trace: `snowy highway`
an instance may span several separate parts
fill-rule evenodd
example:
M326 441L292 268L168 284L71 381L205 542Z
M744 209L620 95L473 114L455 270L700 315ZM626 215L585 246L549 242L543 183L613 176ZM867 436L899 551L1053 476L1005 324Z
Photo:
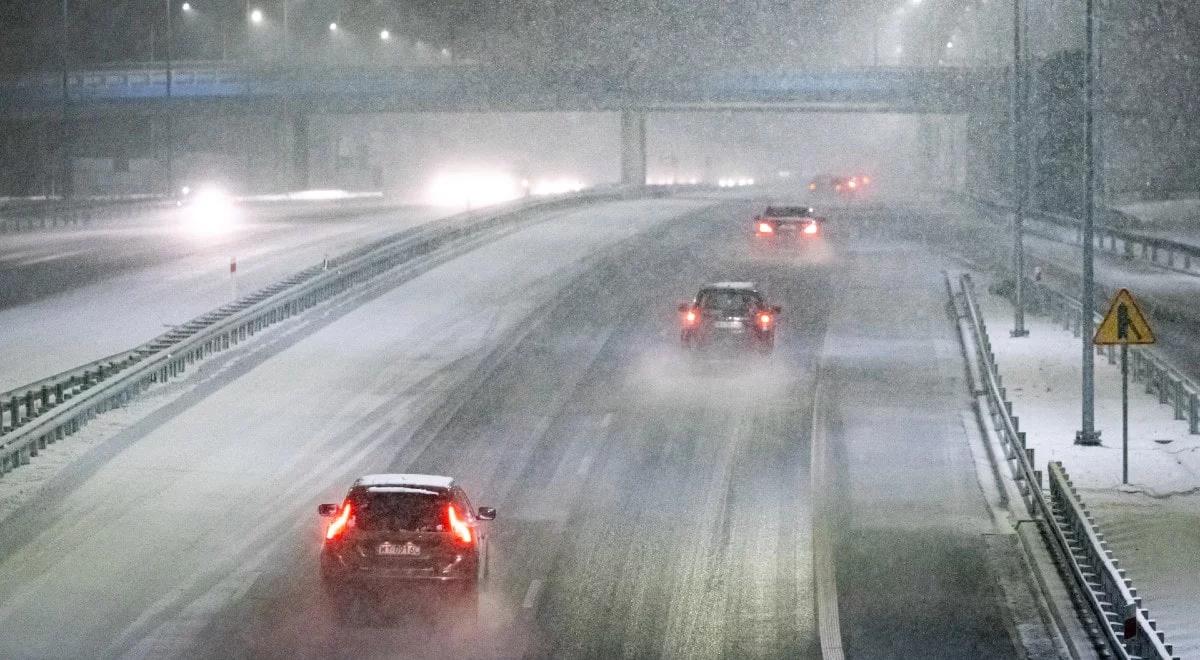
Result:
M994 489L970 415L961 354L946 313L940 261L919 245L888 236L888 209L842 210L823 243L801 253L753 253L746 234L749 202L695 198L610 202L541 214L538 222L416 274L393 276L206 362L60 472L7 521L0 549L0 657L446 657L821 657L819 618L840 613L840 644L850 657L1017 657L1032 650L1055 654L1012 532L997 521ZM314 505L338 500L358 474L389 471L445 473L459 478L478 503L497 507L490 570L476 629L464 629L422 606L391 620L353 627L335 625L320 588L316 564L322 530ZM753 279L783 311L776 351L768 361L690 370L679 351L675 305L707 280ZM832 548L830 565L813 559L814 542ZM120 295L119 278L96 288Z

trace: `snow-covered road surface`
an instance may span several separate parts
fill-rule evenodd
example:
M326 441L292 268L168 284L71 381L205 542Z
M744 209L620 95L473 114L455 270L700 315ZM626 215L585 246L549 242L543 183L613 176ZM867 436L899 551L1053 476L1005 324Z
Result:
M242 222L228 233L211 236L194 236L175 228L138 224L65 232L40 232L5 236L0 245L0 355L6 356L0 371L0 392L133 347L165 331L169 325L179 324L231 301L236 293L246 294L368 241L433 220L445 211L427 207L400 207L387 211L374 210L356 215L324 217L288 217L281 208L246 210ZM230 258L237 258L236 279L230 276ZM314 210L290 207L296 215Z
M961 420L968 407L936 262L911 245L829 235L823 248L798 254L751 255L744 242L749 206L679 200L612 203L564 212L467 253L352 308L334 308L263 334L194 371L198 385L115 436L107 459L82 457L82 467L51 482L45 499L4 523L29 535L0 541L0 657L441 657L455 652L483 657L817 657L809 504L811 401L825 345L837 572L847 646L856 655L1014 657L1020 630L1041 625L1012 611L1014 551L988 512ZM422 607L386 625L345 628L333 624L316 577L321 528L314 504L337 500L356 475L377 471L449 472L464 482L476 503L500 508L479 630L462 630ZM675 305L706 280L755 279L785 312L772 359L692 370L678 353Z

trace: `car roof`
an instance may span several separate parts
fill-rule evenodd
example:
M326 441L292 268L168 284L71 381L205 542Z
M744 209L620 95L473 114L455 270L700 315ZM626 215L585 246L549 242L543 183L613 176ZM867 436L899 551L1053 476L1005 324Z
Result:
M379 473L365 475L356 480L355 485L368 487L379 486L402 486L423 488L450 489L454 483L452 477L437 475L405 473Z
M807 217L816 212L815 209L810 206L799 204L773 204L766 207L763 214L777 216L802 216Z
M702 287L703 290L716 289L728 289L752 291L756 291L756 283L747 281L720 281L707 284Z

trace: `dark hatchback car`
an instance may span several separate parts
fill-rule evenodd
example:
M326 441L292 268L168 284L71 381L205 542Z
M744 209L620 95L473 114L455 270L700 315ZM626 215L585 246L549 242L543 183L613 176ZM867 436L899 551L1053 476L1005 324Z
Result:
M372 474L355 480L342 504L321 504L317 511L330 519L320 557L321 578L339 619L348 620L359 602L367 599L376 603L391 596L406 596L422 588L434 591L474 613L479 585L487 571L487 533L481 522L495 518L495 509L484 507L474 510L466 494L450 477L418 474Z
M762 295L752 282L717 282L702 287L691 302L682 303L679 307L681 318L681 341L686 350L725 353L749 349L765 355L773 351L776 328L780 307L768 305Z

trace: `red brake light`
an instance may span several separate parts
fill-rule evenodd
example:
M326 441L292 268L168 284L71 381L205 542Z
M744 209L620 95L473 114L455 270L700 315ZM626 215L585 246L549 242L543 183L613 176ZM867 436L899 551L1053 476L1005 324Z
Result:
M808 189L810 190L814 190L816 189L816 185L815 183L811 183L808 185Z
M862 176L861 180L864 185L866 185L870 184L870 178L866 176Z
M854 179L850 179L847 184L849 188L853 189L857 187L857 181Z
M818 226L816 222L811 222L806 224L802 230L804 234L809 235L815 235L818 231Z
M774 233L774 229L769 223L765 222L759 222L758 225L758 233L763 234L770 234Z
M766 313L761 313L758 318L759 324L765 329L770 325L772 321L772 317Z
M351 514L351 506L349 501L345 501L341 511L335 519L330 524L326 533L326 539L329 540L335 539L343 533L347 527Z
M685 319L686 323L690 325L695 323L697 319L697 313L693 310L688 310L685 314Z
M459 517L453 504L448 506L448 516L451 530L458 539L464 543L469 544L472 542L472 535L469 525Z

